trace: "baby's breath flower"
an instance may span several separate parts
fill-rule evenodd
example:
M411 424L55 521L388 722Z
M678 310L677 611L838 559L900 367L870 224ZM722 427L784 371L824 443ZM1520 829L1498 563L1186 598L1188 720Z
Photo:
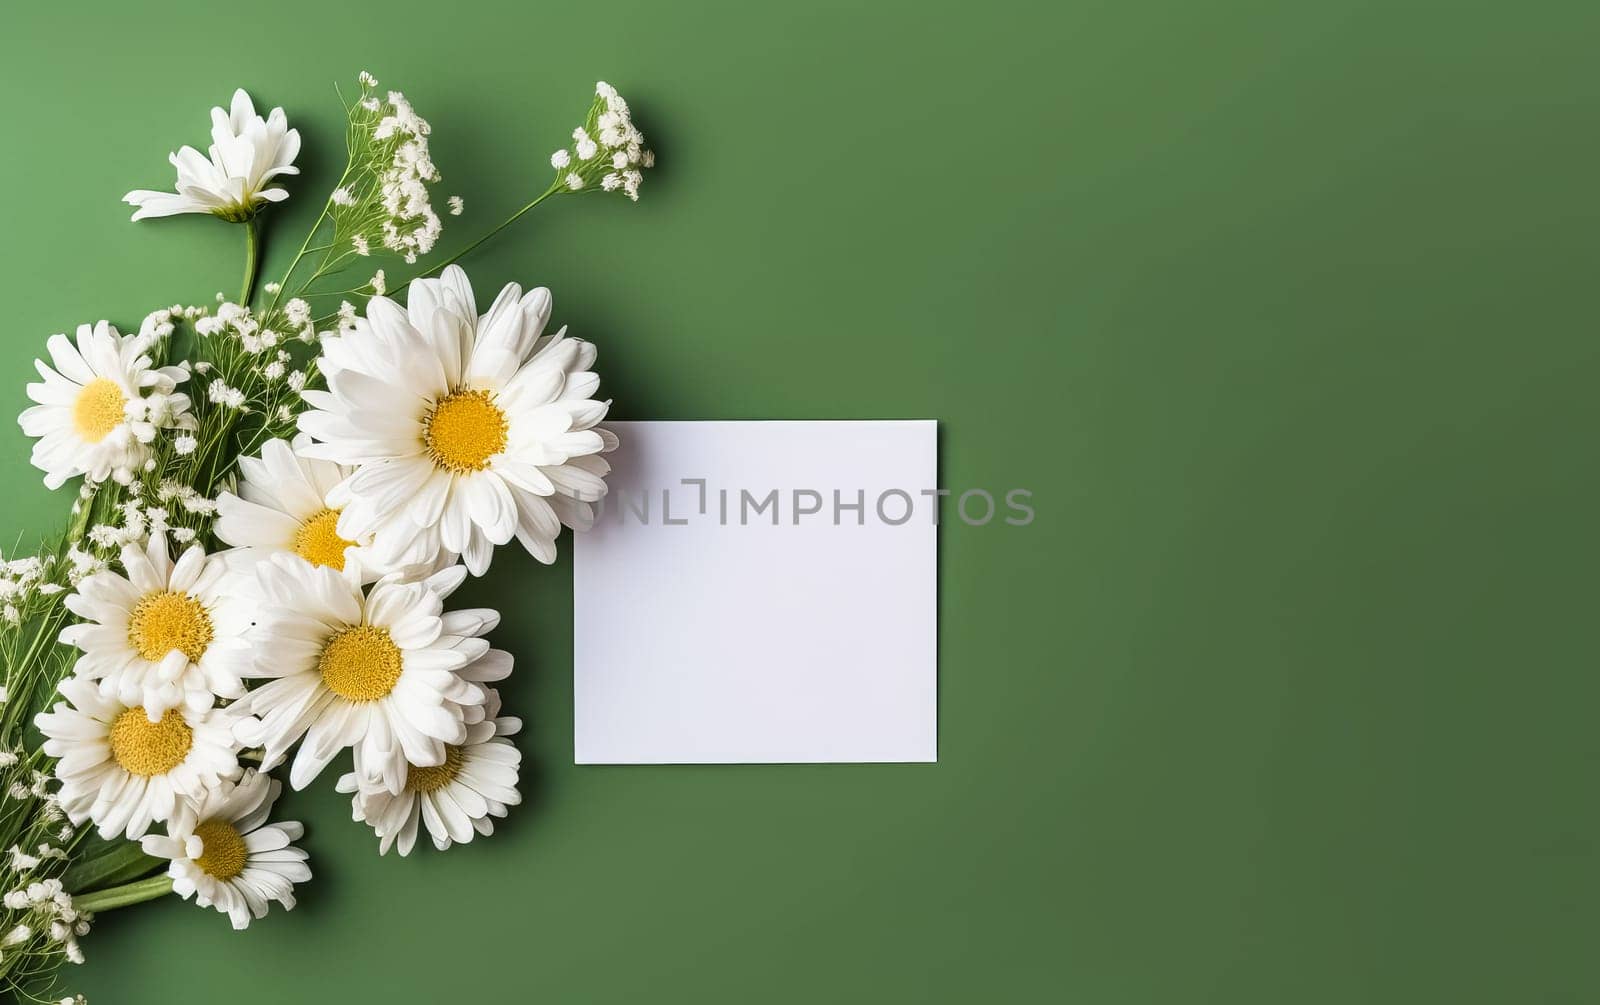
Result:
M552 191L580 192L596 184L606 192L619 191L635 202L643 179L642 170L654 166L654 153L644 147L644 137L633 123L628 105L612 86L602 81L596 84L596 96L584 124L572 130L573 148L557 150L549 160L557 175Z
M460 195L453 195L448 198L449 211L451 215L460 216L464 209L464 201Z
M595 157L598 152L598 146L583 127L578 127L572 133L575 144L575 149L579 160L586 161Z
M351 161L347 170L349 181L330 196L337 243L348 240L350 249L363 258L380 246L400 255L409 263L432 250L443 228L430 200L429 186L442 178L429 151L430 125L416 113L402 92L390 90L380 99L375 92L376 81L362 77L362 98L350 108Z

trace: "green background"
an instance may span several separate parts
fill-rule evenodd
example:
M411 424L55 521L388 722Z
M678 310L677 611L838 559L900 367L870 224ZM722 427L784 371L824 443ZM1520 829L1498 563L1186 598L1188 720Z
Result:
M940 763L909 766L573 767L570 573L504 550L466 598L505 609L496 641L519 656L507 703L526 718L527 801L490 842L384 860L327 778L285 805L308 823L315 878L298 909L233 934L222 917L173 900L103 918L72 981L95 1002L895 1002L1270 1003L1592 1001L1599 999L1594 641L1597 199L1600 10L1582 3L1133 3L315 4L155 7L102 1L8 7L0 47L5 240L0 245L0 410L13 415L45 335L103 315L131 325L150 308L237 288L241 231L202 217L130 225L123 191L169 184L168 149L205 138L206 110L241 83L303 130L305 174L271 224L270 277L330 186L342 136L333 85L368 67L431 119L446 193L466 197L442 244L453 249L538 189L598 76L619 85L661 157L642 200L557 200L466 263L483 297L509 279L553 288L556 320L601 346L600 367L617 418L940 418L943 484L1035 492L1031 527L946 525L940 540ZM7 527L39 533L63 518L15 432L0 438Z

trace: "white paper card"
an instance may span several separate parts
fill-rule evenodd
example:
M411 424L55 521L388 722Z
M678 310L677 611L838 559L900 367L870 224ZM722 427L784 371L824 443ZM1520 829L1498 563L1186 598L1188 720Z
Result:
M936 489L936 422L928 421L649 421L609 423L623 443L612 455L607 502L593 530L574 536L575 762L582 764L633 763L935 761L937 719L935 497L922 493Z

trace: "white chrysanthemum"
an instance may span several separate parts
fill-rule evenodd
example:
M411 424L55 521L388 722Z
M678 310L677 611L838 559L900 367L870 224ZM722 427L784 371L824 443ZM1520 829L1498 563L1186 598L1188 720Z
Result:
M105 570L82 579L64 603L84 621L62 629L60 641L83 650L74 670L79 679L98 681L101 693L129 705L143 705L153 722L178 706L199 714L212 707L217 697L232 699L245 694L240 674L250 666L251 654L245 637L251 627L252 609L229 580L228 569L220 556L208 556L200 545L190 546L175 563L169 558L164 533L152 533L147 547L125 546L120 557L125 574Z
M334 462L301 456L297 449L309 444L309 438L297 437L294 444L276 438L263 445L259 456L239 459L244 476L238 495L224 491L217 500L218 514L214 529L217 537L235 549L224 554L232 567L243 570L279 551L293 552L313 564L343 571L348 560L358 560L371 577L379 569L370 555L355 542L340 537L337 528L340 509L328 501L332 490L353 471Z
M446 850L454 843L469 843L475 834L492 835L494 818L505 816L509 807L521 801L517 788L521 754L506 738L521 729L520 719L499 716L499 694L491 690L484 707L486 718L469 726L465 743L448 747L444 764L432 767L409 767L402 791L396 794L365 778L361 765L338 780L338 791L353 794L353 819L368 823L380 839L380 855L397 845L400 855L408 855L416 840L419 820L425 825L437 849Z
M92 682L74 677L63 681L58 690L69 701L35 717L35 724L45 737L44 753L60 759L54 773L60 781L59 802L73 824L93 820L102 836L108 840L121 833L132 839L142 836L153 822L169 820L182 799L199 800L207 789L238 775L237 746L233 736L236 719L231 710L215 709L199 713L174 708L152 723L144 709L101 694Z
M303 825L295 820L267 824L268 815L281 790L281 783L253 769L247 769L238 783L224 782L206 791L199 803L182 805L167 826L167 835L147 835L141 842L146 854L171 860L167 875L172 878L174 891L184 898L227 914L235 930L246 928L252 918L265 917L270 901L292 910L296 903L293 885L311 879L306 852L291 844L303 835Z
M615 435L598 427L610 403L593 399L600 380L590 369L597 355L594 346L560 332L541 338L551 307L550 294L540 287L524 295L516 283L505 287L490 309L480 318L466 274L452 265L439 279L412 282L406 308L376 296L350 334L326 338L321 364L330 389L304 392L313 409L301 414L299 427L319 441L301 452L354 466L357 470L331 496L343 504L337 531L351 541L371 536L379 559L398 568L460 555L475 575L487 570L494 548L516 536L539 561L554 562L561 524L587 530L594 520L592 504L603 497L609 465L597 455L616 446Z
M188 145L168 157L177 171L176 193L137 189L126 194L124 201L138 208L132 220L188 213L209 213L231 221L242 221L251 217L263 203L286 200L288 193L282 188L266 186L278 176L299 174L293 163L300 149L299 131L288 128L283 109L273 108L266 120L257 114L252 101L243 89L236 90L229 112L215 106L211 111L213 141L206 156Z
M147 352L149 340L138 335L124 335L104 320L93 326L79 325L75 344L63 334L52 335L46 345L55 368L37 359L35 365L44 382L27 385L28 397L37 404L23 411L18 420L25 435L39 438L32 451L32 464L46 472L45 484L53 490L80 473L97 482L112 477L124 483L130 480L150 454L149 447L159 428L195 428L188 396L174 390L189 374L180 367L154 368Z
M269 679L234 706L261 719L241 726L240 740L264 747L263 767L269 769L281 761L291 745L304 737L289 773L292 786L301 790L344 748L354 748L368 769L396 793L401 789L406 764L439 765L446 761L446 745L463 743L467 725L481 718L484 689L458 672L481 660L491 667L509 663L510 655L492 650L479 636L499 620L493 610L444 611L443 600L465 579L465 570L456 565L417 582L390 576L363 590L358 563L349 563L343 573L282 553L256 566L261 597L253 639L259 656L253 675Z

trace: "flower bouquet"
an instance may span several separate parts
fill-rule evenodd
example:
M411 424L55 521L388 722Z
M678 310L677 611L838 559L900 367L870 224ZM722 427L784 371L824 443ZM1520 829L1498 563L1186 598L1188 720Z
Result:
M604 82L541 193L460 252L411 276L398 303L382 268L348 279L364 259L386 255L411 268L436 248L444 225L432 198L441 176L429 153L430 126L404 97L363 72L346 112L346 166L283 275L257 289L260 214L287 197L302 139L279 108L262 118L242 89L227 109L213 108L210 150L175 152L176 190L129 192L135 220L197 212L242 225L245 250L241 292L212 306L164 306L127 334L106 320L51 337L19 423L52 490L78 480L67 527L34 554L0 561L0 871L0 989L28 1001L55 994L62 961L82 962L80 943L96 914L176 893L244 928L311 878L302 825L273 813L285 780L297 790L315 782L345 749L352 755L335 783L385 852L410 853L424 830L437 850L487 834L519 799L518 718L503 714L495 685L512 673L513 657L487 642L499 613L454 606L451 595L513 538L543 563L553 562L561 529L591 526L617 439L604 428L594 345L549 329L551 293L510 284L484 305L455 261L551 196L613 192L635 200L652 157L619 94ZM449 197L447 215L462 215L462 200Z

